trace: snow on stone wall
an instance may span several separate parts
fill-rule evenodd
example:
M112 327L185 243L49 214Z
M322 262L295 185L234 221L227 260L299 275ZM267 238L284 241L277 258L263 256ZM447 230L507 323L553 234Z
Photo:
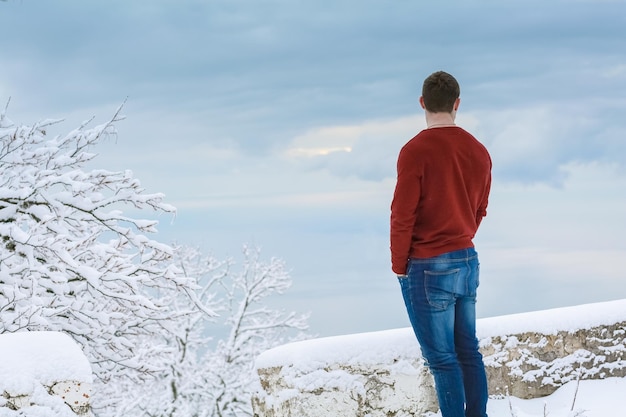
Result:
M259 393L253 397L253 407L257 416L269 417L290 416L357 416L376 415L393 416L402 411L409 415L416 414L422 409L432 409L436 404L430 375L423 366L418 345L408 328L387 331L309 340L281 346L266 352L259 357L256 364L261 386Z
M310 340L281 346L264 353L257 358L256 368L259 376L259 389L252 399L255 417L325 417L332 415L363 417L403 417L438 411L432 378L423 364L418 345L411 328ZM577 379L598 379L613 376L626 376L626 300L615 301L478 320L478 333L489 379L490 393L495 396L509 394L522 398L533 398L549 395L566 382Z
M0 334L0 417L41 417L65 417L90 416L90 398L92 379L92 374L89 362L78 345L67 335L56 332L20 332Z
M493 318L480 321L480 342L488 374L491 393L504 395L508 393L519 398L535 398L549 395L569 381L580 379L600 379L626 376L626 299L613 302L601 303Z

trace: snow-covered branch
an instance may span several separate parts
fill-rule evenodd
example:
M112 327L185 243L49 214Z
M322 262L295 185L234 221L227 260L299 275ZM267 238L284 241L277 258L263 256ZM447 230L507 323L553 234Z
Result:
M282 292L292 284L283 261L274 258L267 262L261 260L258 248L244 247L241 268L233 261L218 261L212 257L203 255L198 249L187 247L176 247L177 266L189 277L195 277L198 286L192 299L197 311L182 317L175 327L167 330L177 336L170 341L177 352L169 370L160 376L157 382L140 395L156 399L148 405L135 401L127 404L136 404L125 410L126 414L142 413L147 416L187 416L228 417L252 415L250 399L255 379L253 372L254 358L261 352L284 342L303 338L307 325L307 316L291 312L285 313L265 306L268 296ZM179 298L180 303L189 303L188 298ZM219 316L206 313L207 308L210 312L218 312Z

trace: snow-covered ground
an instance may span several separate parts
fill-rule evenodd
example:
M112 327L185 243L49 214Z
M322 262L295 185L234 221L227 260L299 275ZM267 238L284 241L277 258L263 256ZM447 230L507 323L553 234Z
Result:
M626 393L626 378L610 378L602 380L594 380L580 381L578 388L576 382L571 382L565 385L548 397L526 400L514 398L491 399L488 405L488 413L490 417L535 417L539 416L560 417L622 417L626 415L626 409L624 405L624 397Z

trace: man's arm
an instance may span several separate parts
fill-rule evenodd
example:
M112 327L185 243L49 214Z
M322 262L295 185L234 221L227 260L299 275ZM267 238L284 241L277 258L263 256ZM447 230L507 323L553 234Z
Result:
M477 230L480 225L482 220L487 214L487 208L491 185L491 172L489 172L486 182L484 191L482 199L477 211L476 216L476 224Z
M397 169L397 181L391 208L390 235L390 243L392 266L392 271L398 275L405 275L411 247L413 232L417 216L417 209L420 197L421 189L421 176L418 165L405 146L401 151L398 158Z

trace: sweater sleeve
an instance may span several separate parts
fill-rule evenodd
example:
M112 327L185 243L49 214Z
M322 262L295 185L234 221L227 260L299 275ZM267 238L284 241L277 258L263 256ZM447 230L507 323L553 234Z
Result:
M395 274L405 274L411 248L413 231L416 223L417 211L421 193L421 170L418 163L405 146L401 151L398 158L397 167L397 181L391 207L390 236L390 242L392 269Z
M488 198L490 193L491 183L491 159L490 161L490 168L489 175L486 181L483 196L478 208L476 215L476 226L477 228L481 225L482 220L487 214Z

